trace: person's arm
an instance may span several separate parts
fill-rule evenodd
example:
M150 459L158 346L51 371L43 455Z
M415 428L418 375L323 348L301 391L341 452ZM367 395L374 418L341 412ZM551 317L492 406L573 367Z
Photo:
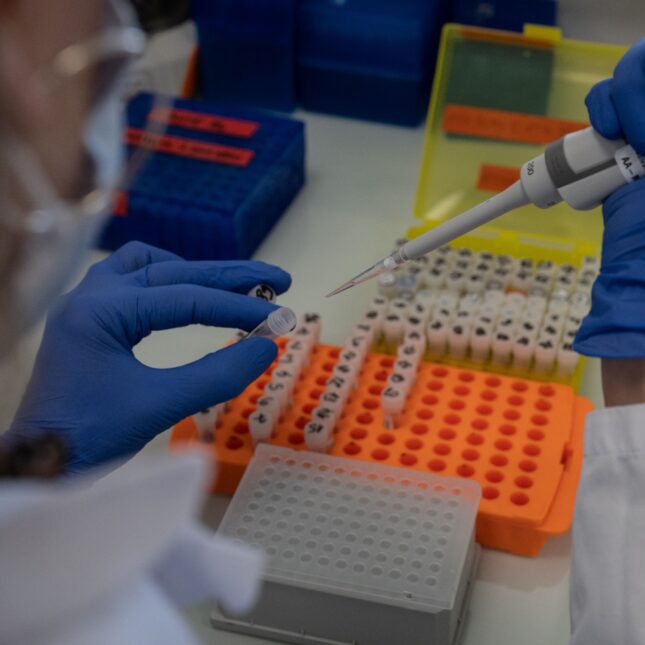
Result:
M638 358L632 359L616 359L606 358L601 361L602 384L605 406L610 407L633 405L645 403L645 359Z
M571 582L572 645L642 645L645 641L645 397L645 182L643 178L611 195L603 205L604 229L601 271L592 292L592 309L582 325L574 346L580 353L601 358L603 388L606 407L589 414L585 428L584 461L574 516ZM613 78L596 85L586 99L592 125L607 138L624 137L641 154L645 154L645 41L641 41L619 62Z

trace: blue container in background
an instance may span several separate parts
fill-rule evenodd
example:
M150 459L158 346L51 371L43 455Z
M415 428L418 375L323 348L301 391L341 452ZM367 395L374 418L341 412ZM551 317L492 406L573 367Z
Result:
M490 28L518 31L522 31L524 24L528 23L548 25L555 25L557 20L557 0L456 0L453 18L454 22Z
M179 118L171 120L164 135L166 148L174 146L176 153L153 151L136 176L117 213L111 218L101 241L102 248L114 249L131 240L139 240L174 252L188 259L226 259L249 258L289 205L304 183L304 123L293 119L271 116L257 111L186 99L174 99L172 106ZM141 93L130 102L127 113L129 134L144 130L153 102L153 95ZM206 127L211 117L229 119L236 129L248 130L243 134ZM217 160L212 155L213 150L221 151ZM231 163L228 158L237 159L239 163ZM195 119L205 127L195 126Z
M448 9L446 0L300 0L297 9L297 46L296 79L298 99L306 109L365 119L415 126L425 117L441 26L445 21Z
M199 92L203 98L223 103L254 106L285 111L293 110L296 102L294 77L295 63L295 0L193 0L192 14L197 28L199 53L198 62Z

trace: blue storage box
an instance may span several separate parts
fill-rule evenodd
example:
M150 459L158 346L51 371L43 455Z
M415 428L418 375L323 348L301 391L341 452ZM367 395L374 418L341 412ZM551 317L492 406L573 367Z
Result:
M294 78L295 62L295 0L193 0L193 18L197 27L199 53L198 62L199 91L204 99L241 105L249 105L278 110L291 111L295 106L295 82Z
M101 240L102 248L114 249L131 240L139 240L174 252L188 259L226 259L249 258L304 184L304 123L292 119L270 116L260 112L223 106L203 101L176 99L172 101L172 110L157 111L158 118L169 123L165 134L139 141L153 104L153 95L140 93L128 105L128 142L132 145L145 143L154 150L136 176L126 195L122 196Z
M440 29L446 16L447 3L442 0L301 0L298 7L297 26L297 66L296 77L298 97L304 108L354 117L406 125L418 125L426 112Z
M456 0L453 18L454 22L490 28L507 30L522 31L524 24L530 23L534 24L555 25L557 18L557 0Z

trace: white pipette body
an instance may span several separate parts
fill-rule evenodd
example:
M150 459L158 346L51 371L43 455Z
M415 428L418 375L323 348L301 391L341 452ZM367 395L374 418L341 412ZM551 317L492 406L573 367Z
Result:
M393 269L410 260L416 259L507 212L528 204L533 204L541 208L548 208L562 201L579 210L588 210L597 206L615 190L645 176L645 159L623 140L607 140L590 127L569 134L549 145L544 153L522 165L519 180L507 189L484 202L434 228L421 236L407 242L389 255L327 295L334 295Z

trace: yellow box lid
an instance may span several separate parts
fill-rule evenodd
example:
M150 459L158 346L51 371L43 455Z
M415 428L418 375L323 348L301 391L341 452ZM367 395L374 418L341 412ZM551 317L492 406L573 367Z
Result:
M612 75L614 67L626 50L623 46L599 44L563 39L558 29L527 24L523 34L449 24L444 27L426 127L424 150L413 214L421 221L409 233L415 236L483 201L515 180L523 163L542 152L547 143L569 132L589 125L584 98L595 83ZM573 255L597 253L601 242L602 222L600 210L581 212L562 203L546 211L530 205L503 216L459 240L455 244L515 253L531 257L567 261Z

